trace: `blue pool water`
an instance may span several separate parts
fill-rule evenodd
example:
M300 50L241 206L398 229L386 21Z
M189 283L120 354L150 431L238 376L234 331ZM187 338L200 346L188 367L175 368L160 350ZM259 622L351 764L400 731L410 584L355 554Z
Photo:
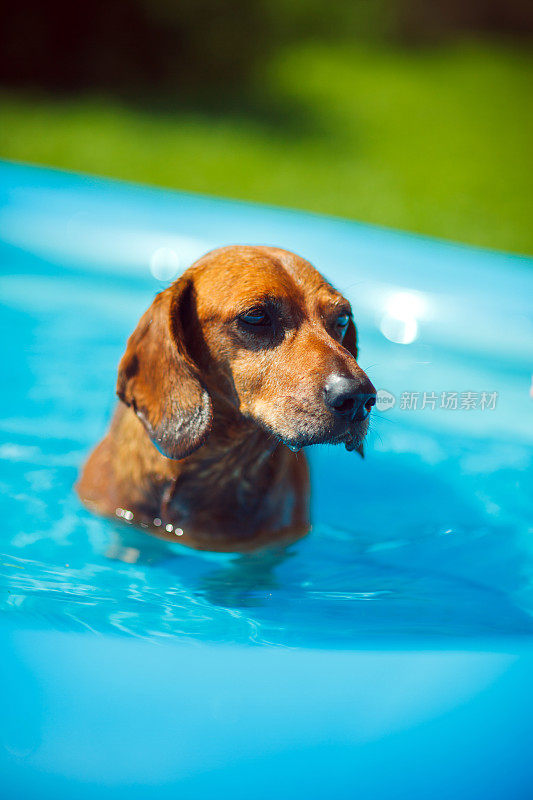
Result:
M466 797L528 796L531 787L526 742L530 733L533 614L531 527L533 260L476 250L328 218L156 190L3 163L0 167L0 318L4 355L0 429L1 536L0 541L0 631L12 701L3 726L6 785L53 794L127 791L142 796L147 786L163 796L180 786L181 796L208 796L216 790L249 797L242 782L264 774L255 795L326 797L332 785L337 797L399 797L392 787L400 781L408 797L422 797L440 774L442 793L461 779ZM89 514L71 489L88 450L102 436L113 409L116 367L126 339L155 293L196 257L212 247L236 242L275 244L302 253L351 298L359 328L362 367L395 404L374 414L365 460L334 447L311 448L313 533L284 552L244 556L195 552ZM480 746L467 765L455 756L466 736ZM94 713L111 695L115 712L104 718ZM116 744L132 728L129 746ZM416 771L407 766L417 751Z

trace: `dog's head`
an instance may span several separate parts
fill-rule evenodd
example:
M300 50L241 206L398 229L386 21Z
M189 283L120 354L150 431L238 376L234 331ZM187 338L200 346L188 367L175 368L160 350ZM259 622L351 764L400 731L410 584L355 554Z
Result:
M183 458L203 445L213 425L213 409L218 403L229 404L239 414L274 435L292 449L319 443L345 443L347 448L361 450L368 426L368 417L375 400L375 388L357 362L357 337L350 304L308 262L289 252L273 248L233 246L211 252L186 271L174 284L157 296L128 341L127 350L120 363L117 390L119 397L136 411L159 450L169 458Z

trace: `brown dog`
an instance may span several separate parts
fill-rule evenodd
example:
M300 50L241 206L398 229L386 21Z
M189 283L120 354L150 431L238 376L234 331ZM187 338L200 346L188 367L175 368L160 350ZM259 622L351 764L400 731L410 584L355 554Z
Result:
M233 246L208 253L156 298L131 336L119 367L117 390L120 401L109 431L88 459L77 487L82 502L97 512L142 525L157 534L200 549L244 551L301 537L308 531L308 471L305 456L295 451L315 443L345 443L347 449L362 451L370 411L375 402L375 389L357 363L357 338L349 304L308 262L288 251L266 247Z

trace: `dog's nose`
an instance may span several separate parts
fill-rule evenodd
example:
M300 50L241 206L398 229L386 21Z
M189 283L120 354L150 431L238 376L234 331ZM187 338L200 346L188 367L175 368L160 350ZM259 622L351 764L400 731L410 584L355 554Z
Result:
M335 413L357 421L362 421L367 417L376 401L376 390L366 375L361 379L333 374L327 381L324 392L327 406Z

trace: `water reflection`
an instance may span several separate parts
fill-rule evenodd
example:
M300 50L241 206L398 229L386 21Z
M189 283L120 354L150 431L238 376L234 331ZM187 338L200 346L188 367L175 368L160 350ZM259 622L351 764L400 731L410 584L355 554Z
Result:
M175 278L178 274L182 265L179 257L175 250L169 247L158 247L153 253L150 259L150 272L156 279L162 282L169 282Z
M390 295L386 304L385 312L380 321L380 330L386 338L393 342L401 344L412 344L419 336L419 321L427 315L428 301L422 293L410 291L397 291Z
M204 569L198 577L197 585L191 587L191 591L214 605L230 608L249 608L262 606L272 597L273 592L282 588L276 573L278 567L296 554L291 547L281 547L250 554L230 554L215 558L213 563L209 554L191 552L132 528L113 526L110 543L105 552L106 558L128 564L163 567L177 578L185 578L187 571L187 561L198 559Z
M294 557L295 552L287 548L271 551L266 551L252 555L248 554L236 557L226 566L212 571L203 577L199 584L199 590L208 601L214 604L230 608L250 608L264 606L272 599L273 593L282 589L277 569L288 559Z

